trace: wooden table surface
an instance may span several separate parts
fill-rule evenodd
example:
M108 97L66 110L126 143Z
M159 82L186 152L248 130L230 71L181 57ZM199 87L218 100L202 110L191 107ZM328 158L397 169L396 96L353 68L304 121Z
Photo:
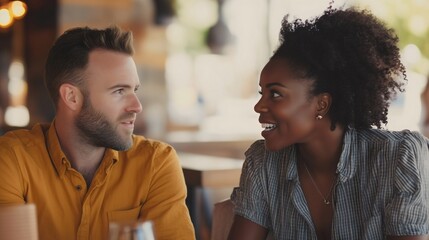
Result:
M244 160L231 158L211 156L198 154L179 152L178 154L180 159L185 179L187 185L197 187L234 187L238 186L242 167Z

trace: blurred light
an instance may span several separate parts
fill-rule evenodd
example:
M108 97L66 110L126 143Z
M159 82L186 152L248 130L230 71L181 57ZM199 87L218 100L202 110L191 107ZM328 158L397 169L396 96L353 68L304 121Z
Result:
M5 123L10 126L23 127L27 126L28 125L30 121L30 117L28 109L24 106L19 106L13 107L9 106L6 110L5 113Z
M173 124L177 124L185 126L194 126L198 125L202 118L202 114L197 87L194 82L193 69L193 60L190 55L183 53L176 54L173 54L168 57L166 63L166 75L167 89L169 98L168 111L170 120Z
M27 87L26 83L23 78L24 76L24 67L21 61L15 61L10 65L8 74L9 76L8 90L11 96L18 96L22 94L23 94Z
M421 52L419 48L415 45L413 44L409 44L405 46L403 50L403 58L404 62L408 64L413 65L418 62L421 58Z
M10 80L11 79L17 78L22 79L24 76L24 66L22 62L20 61L13 61L10 66L9 68L9 72L8 72Z
M186 0L188 1L183 1L183 7L179 9L179 17L188 25L192 26L196 28L204 29L209 27L215 24L218 18L217 9L218 11L217 5L215 1L201 0L196 0L192 1Z
M24 2L20 1L13 1L9 3L1 6L0 7L0 28L6 28L10 27L13 23L15 19L16 20L23 18L27 11L27 6Z
M14 1L10 3L10 11L12 14L14 18L19 19L23 17L26 14L27 8L26 4L21 1Z
M13 21L13 19L8 9L3 8L1 9L0 10L0 27L2 28L6 28L12 25Z
M27 86L25 81L21 79L12 79L14 80L10 80L8 84L8 90L10 95L14 96L18 96L20 95L25 91L26 87Z
M185 29L179 24L177 23L173 23L169 25L168 25L166 29L166 33L167 41L174 47L183 47L187 44L186 43L187 38Z
M408 26L411 32L416 35L419 36L424 36L428 28L427 24L427 20L421 15L413 15L415 16L410 16L410 18L408 22Z

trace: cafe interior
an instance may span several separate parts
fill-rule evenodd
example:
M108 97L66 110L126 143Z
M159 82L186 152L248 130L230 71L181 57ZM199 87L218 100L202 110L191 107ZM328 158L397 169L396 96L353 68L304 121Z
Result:
M398 95L389 110L389 122L384 128L393 130L406 128L417 131L421 129L422 108L420 96L429 75L429 2L425 0L380 0L376 1L366 0L305 0L298 1L286 0L120 0L28 0L24 1L0 0L0 136L11 129L30 128L36 123L52 121L55 113L43 81L44 65L48 51L56 37L71 27L84 26L99 28L115 25L133 31L135 52L134 56L141 84L138 94L143 107L135 127L135 133L167 142L175 147L181 159L188 190L188 204L198 239L213 239L213 215L215 204L229 198L233 187L238 185L244 153L251 143L260 138L261 128L253 108L258 99L258 83L260 71L277 45L281 20L286 13L293 18L307 19L322 13L331 3L334 7L357 6L370 9L396 31L400 39L401 54L407 70L408 82L405 92Z

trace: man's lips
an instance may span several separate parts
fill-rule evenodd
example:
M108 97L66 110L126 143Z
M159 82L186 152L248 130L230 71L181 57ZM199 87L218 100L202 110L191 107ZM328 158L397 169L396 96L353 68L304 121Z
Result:
M134 127L135 119L129 119L125 120L122 120L120 123L129 127Z

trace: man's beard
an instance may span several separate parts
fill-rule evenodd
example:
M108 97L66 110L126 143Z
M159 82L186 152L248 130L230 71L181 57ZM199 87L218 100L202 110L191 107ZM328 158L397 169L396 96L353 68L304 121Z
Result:
M115 150L122 151L129 149L132 145L132 140L131 136L126 139L121 138L121 136L116 132L114 127L102 113L95 110L90 102L89 98L86 95L85 97L81 112L80 112L75 121L76 127L80 130L80 134L83 138L86 141L93 146L110 148ZM124 118L129 117L131 113L121 117Z

